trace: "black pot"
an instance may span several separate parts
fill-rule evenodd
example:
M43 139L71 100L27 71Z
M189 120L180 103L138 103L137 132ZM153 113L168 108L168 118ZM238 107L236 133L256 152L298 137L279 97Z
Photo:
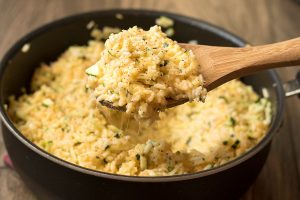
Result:
M52 61L69 46L74 44L85 45L90 38L90 34L86 27L87 23L93 20L101 26L115 26L125 29L137 25L146 29L155 24L155 19L162 15L172 18L175 22L175 34L173 38L181 43L196 39L203 44L223 46L245 46L245 41L219 28L205 22L169 13L140 10L107 10L77 15L53 22L38 29L25 36L12 47L5 55L0 66L0 89L2 128L5 144L16 170L24 181L35 194L41 199L154 199L170 198L177 199L235 199L239 197L246 191L256 178L266 160L270 148L271 140L281 123L284 101L284 94L281 82L275 71L269 70L250 76L241 79L246 83L251 85L260 94L263 87L268 89L273 107L272 123L267 134L257 146L235 160L216 168L192 174L163 177L136 177L119 175L96 171L80 167L60 159L42 150L23 136L15 127L7 115L3 106L7 101L8 97L13 94L20 94L20 87L28 87L33 72L40 63ZM21 48L25 43L30 43L30 50L26 53L21 53ZM124 14L124 19L120 20L115 18L116 13Z

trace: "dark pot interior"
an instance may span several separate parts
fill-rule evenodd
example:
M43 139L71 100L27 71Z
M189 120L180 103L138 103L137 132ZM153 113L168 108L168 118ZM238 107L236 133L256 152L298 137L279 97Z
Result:
M86 29L86 24L93 19L100 27L107 26L114 26L126 29L132 26L137 25L146 29L155 24L155 19L163 14L175 20L175 34L173 38L180 42L186 42L190 40L197 40L203 44L223 46L245 46L244 41L225 31L203 22L189 18L172 14L159 12L131 10L110 10L83 14L67 18L47 25L27 35L14 45L5 56L0 65L0 89L2 128L5 144L14 164L16 169L26 183L40 199L117 199L121 198L142 199L164 198L185 199L234 199L240 197L247 189L255 179L266 159L270 145L271 137L278 128L281 120L283 107L283 92L280 81L274 71L268 71L242 78L245 83L252 85L257 92L261 93L262 87L268 88L274 109L271 127L266 137L254 148L244 155L229 163L217 168L193 174L168 177L131 177L116 175L85 169L63 161L43 151L23 137L16 129L5 113L3 106L7 102L7 98L13 94L20 94L20 87L28 87L33 71L42 62L49 62L55 60L68 46L76 44L84 46L90 38L90 31ZM27 53L22 53L20 50L25 43L30 43L31 47ZM122 13L124 17L123 21L115 18L115 13Z

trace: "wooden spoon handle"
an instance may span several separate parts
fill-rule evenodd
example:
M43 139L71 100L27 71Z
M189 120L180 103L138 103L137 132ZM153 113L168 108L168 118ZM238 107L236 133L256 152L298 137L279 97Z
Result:
M292 66L295 65L300 64L300 38L294 38L296 39L289 40L282 42L271 44L259 46L242 48L242 51L237 50L232 52L234 54L236 53L235 59L240 59L240 65L236 66L239 67L232 70L239 69L246 69L254 72L259 70L263 70L272 68Z
M206 81L206 87L210 90L230 80L251 74L255 72L272 68L292 66L300 64L300 38L294 39L282 42L266 45L251 47L236 48L232 47L225 47L203 46L199 45L192 47L187 47L193 50L201 66L201 71Z

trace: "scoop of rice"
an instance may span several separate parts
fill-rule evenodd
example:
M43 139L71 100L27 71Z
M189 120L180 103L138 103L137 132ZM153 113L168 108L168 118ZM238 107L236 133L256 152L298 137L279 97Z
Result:
M153 26L147 31L134 27L116 34L112 34L105 43L105 48L100 57L100 60L86 71L89 76L87 86L94 90L94 94L98 101L106 101L117 107L126 107L127 113L132 113L138 118L150 118L158 115L157 110L165 108L167 103L167 99L178 99L185 98L197 101L205 99L206 94L206 90L203 86L204 82L200 72L200 68L192 51L185 50L184 48L180 47L178 43L168 38L161 30L160 26Z

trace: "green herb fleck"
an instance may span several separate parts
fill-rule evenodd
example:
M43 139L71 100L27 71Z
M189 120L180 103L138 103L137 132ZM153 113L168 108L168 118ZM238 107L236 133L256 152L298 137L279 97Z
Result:
M247 139L252 141L256 139L255 137L250 136L246 137L249 138Z
M83 143L81 142L77 141L79 142L74 143L73 147L74 146L77 146Z
M132 93L127 90L126 91L126 97L129 97L127 96L132 95Z
M113 55L110 51L109 49L108 52L111 56L115 57L115 55Z
M79 57L80 59L85 60L87 59L87 57L83 55Z
M136 154L136 159L139 160L140 160L140 154Z
M168 167L167 168L168 172L170 172L175 168L174 165L173 161L169 158L168 159L167 164L168 162Z
M46 148L46 144L47 143L43 142L41 143L41 147L45 149Z
M25 102L30 105L31 105L31 102L27 99L26 98Z
M186 141L186 145L190 145L188 144L190 143L192 139L191 135Z
M91 131L87 133L87 137L88 136L92 134L95 134L93 133L95 132Z
M113 136L116 138L120 138L120 134L118 133L117 133Z
M89 76L97 77L97 76L93 74L85 73Z
M209 128L210 126L211 128L211 124L212 125L210 121L208 123Z
M163 43L163 47L166 48L170 45L167 43Z
M182 153L179 151L174 152L177 154L175 155L180 155Z
M228 143L229 142L225 140L224 142L223 140L223 145L227 145Z
M230 146L234 149L238 149L237 148L240 143L240 142L241 141L237 140L234 142L235 143Z
M229 126L234 127L236 124L236 120L232 117L230 117L229 122L228 121Z
M107 164L108 162L105 157L103 160L104 164Z
M174 166L173 165L169 165L167 169L169 173L170 172L174 169Z
M166 65L170 62L168 60L164 60L158 65L161 67L167 66Z
M220 99L222 99L227 103L229 103L228 99L224 96L219 96Z
M46 108L47 108L49 107L50 106L44 103L42 103L42 106Z
M190 118L192 115L198 114L198 112L192 111L186 115Z
M107 150L110 146L111 145L107 145L104 150Z

